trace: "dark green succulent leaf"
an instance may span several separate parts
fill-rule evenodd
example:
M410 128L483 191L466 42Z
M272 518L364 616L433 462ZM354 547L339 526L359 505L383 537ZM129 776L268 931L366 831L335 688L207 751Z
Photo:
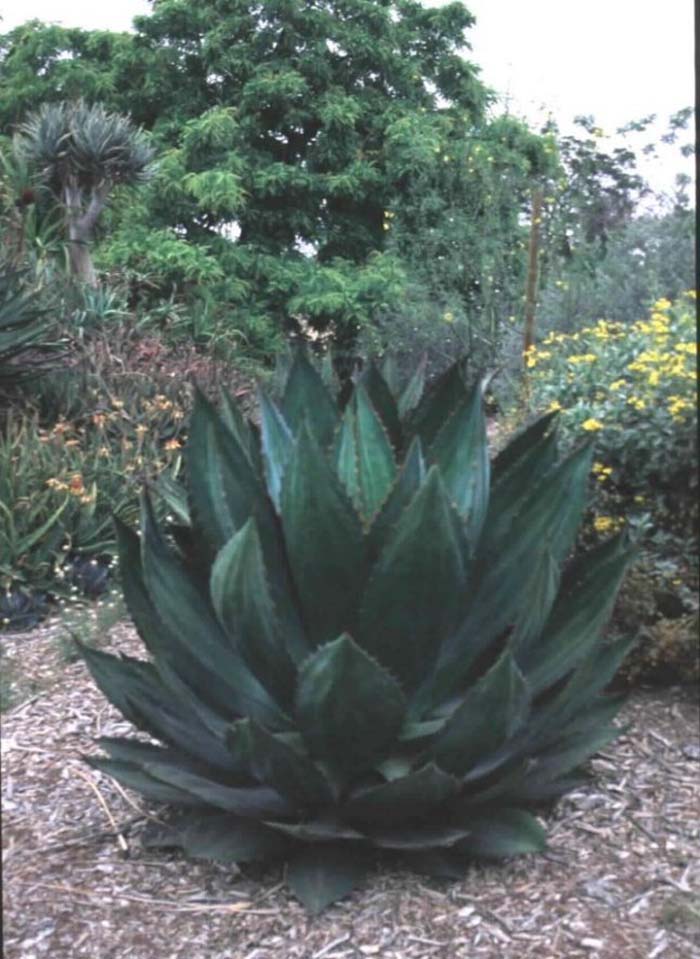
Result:
M145 497L142 521L142 560L145 586L153 604L168 632L177 636L178 642L188 648L211 676L220 676L226 683L230 701L230 709L236 715L250 715L275 728L283 728L289 724L280 708L249 669L238 650L231 644L217 618L210 601L164 542L157 528L149 501Z
M432 467L424 484L400 517L375 565L367 585L360 610L358 637L360 644L397 676L407 690L415 689L438 656L442 640L454 626L464 600L466 581L465 555L466 549L462 524L447 495L437 467Z
M605 725L598 724L592 729L585 729L581 732L576 732L566 738L566 740L545 751L536 757L535 764L524 783L533 782L541 783L553 781L577 769L601 749L619 737L624 730L609 723Z
M561 575L561 566L549 548L545 548L536 556L530 575L530 590L509 640L511 647L520 650L526 649L540 638L543 629L558 594Z
M433 764L429 764L404 777L376 786L357 790L351 794L342 808L342 817L351 822L395 822L424 816L437 811L442 803L456 795L458 788L458 780L444 772Z
M365 547L360 520L316 440L306 424L301 430L284 478L281 501L282 507L282 520L288 555L302 609L309 640L315 646L334 638L351 625L355 617L358 600L365 574Z
M450 366L430 387L423 395L410 417L409 424L409 436L419 436L424 447L429 448L439 431L466 395L467 389L463 369L464 363L460 360Z
M294 445L292 433L280 411L274 403L261 389L258 394L261 420L261 446L269 495L279 514L280 510L280 499L283 475Z
M401 470L384 504L372 522L367 536L368 552L370 558L376 557L385 543L400 517L425 481L426 471L420 440L416 437L409 448Z
M229 742L234 753L239 749L247 754L250 770L257 780L271 787L297 805L303 807L325 803L330 804L333 800L332 790L320 771L306 755L266 730L253 720L244 720L234 724L230 731Z
M471 829L458 826L445 825L441 826L412 826L398 827L392 829L368 830L367 835L374 845L381 848L397 850L428 850L452 847L469 836Z
M218 553L211 572L211 595L214 608L222 625L248 666L263 685L285 709L291 707L295 674L294 665L285 647L281 626L277 618L271 596L259 537L254 519L252 517Z
M203 804L213 806L241 817L262 820L278 816L286 816L294 814L294 807L275 791L267 787L231 787L192 770L159 761L150 761L143 764L143 769L148 775L195 797Z
M322 378L302 350L297 350L285 387L281 405L281 411L285 421L293 433L297 438L305 419L309 424L313 433L321 447L328 448L339 416L338 410L325 385Z
M400 392L399 373L396 358L393 353L385 353L381 368L381 374L393 397L396 401L399 396Z
M402 728L399 737L399 742L413 742L430 738L442 730L447 721L447 715L439 718L420 722L406 722Z
M563 676L587 655L600 640L600 632L611 611L613 603L630 558L630 553L624 553L614 558L601 562L590 568L585 578L580 579L570 592L559 596L539 640L517 654L520 664L536 694L545 689Z
M230 769L231 763L223 743L202 724L196 714L187 708L187 703L175 700L164 686L153 664L126 657L117 657L77 642L77 647L96 684L106 697L132 724L160 741L173 746L198 759L223 769Z
M430 461L438 465L448 493L461 516L468 520L469 539L474 544L478 540L488 504L490 466L485 421L480 387L477 386L459 402L455 410L439 431L429 450Z
M420 401L423 395L425 380L425 373L427 361L427 355L423 354L398 400L398 411L401 419L405 418L413 411Z
M557 445L556 434L553 429L538 439L536 443L514 461L510 468L502 470L498 475L492 477L489 504L483 530L481 548L483 552L497 552L507 538L511 526L515 518L527 503L536 484L540 483L556 463L557 457L556 449Z
M593 450L587 446L575 451L547 474L543 482L533 489L525 505L514 519L496 550L492 542L487 548L478 548L473 567L477 574L469 594L469 604L466 615L444 646L434 679L427 682L416 702L438 702L447 700L461 685L476 659L506 630L515 626L528 599L538 568L537 558L547 547L557 560L574 537L583 506Z
M504 808L477 814L464 814L464 825L470 827L471 835L458 845L459 852L480 858L497 859L533 852L542 852L546 847L546 837L543 828L532 815L522 810L513 808Z
M92 767L110 776L122 785L139 793L146 798L158 802L170 803L182 806L201 806L202 802L200 798L150 775L137 764L120 760L89 756L84 756L85 761Z
M519 670L510 651L506 651L480 680L466 693L461 704L450 717L430 747L430 753L441 768L458 776L464 776L481 761L492 756L519 731L528 716L531 698L528 685Z
M366 839L364 834L329 814L325 817L292 823L288 822L268 821L267 826L283 834L301 842L316 843L323 843L340 841L357 843Z
M348 404L345 409L339 430L336 436L334 458L337 474L347 493L358 511L361 509L361 497L358 455L356 417L352 404Z
M388 433L372 407L370 400L361 383L356 387L353 397L353 407L355 415L356 441L359 487L360 508L363 516L368 519L374 515L385 500L393 484L396 474L396 466Z
M296 701L296 716L299 727L312 755L343 775L348 775L368 769L385 754L387 749L396 738L403 723L406 705L405 698L396 680L346 634L320 648L304 663L299 673Z
M321 845L312 845L302 849L290 860L287 875L287 882L292 892L312 915L316 915L329 905L350 893L369 872L373 864L371 851L328 843Z
M252 466L258 475L260 474L260 461L258 447L252 426L244 417L240 407L229 394L224 391L221 396L220 415L222 421L232 433L240 447L247 455Z
M534 449L541 448L541 442L547 435L553 435L552 427L559 415L555 412L549 412L539 417L514 435L493 460L493 484L498 484L515 466L520 464L529 457ZM556 456L556 449L551 452ZM553 465L552 459L548 465Z
M273 598L280 617L284 621L286 643L291 655L298 663L308 652L295 602L277 520L273 507L261 478L261 471L252 465L248 454L202 394L196 396L186 451L188 478L195 532L201 532L206 543L210 562L235 532L239 530L251 516L255 518L269 575Z
M140 637L153 658L158 675L164 686L181 705L180 711L187 707L187 715L194 713L200 723L222 741L227 722L232 716L230 688L223 677L204 666L190 647L189 642L181 643L179 635L167 629L159 617L143 582L140 541L136 534L115 518L115 524L119 554L121 584L126 604Z
M550 802L570 792L590 785L590 778L583 776L573 776L549 782L526 781L518 787L517 796L519 802L538 804Z
M271 860L282 856L290 844L279 834L260 823L223 813L211 812L204 818L198 814L182 816L176 823L163 827L152 828L143 835L142 841L146 848L181 848L189 857L230 863Z
M368 400L387 433L392 447L396 452L402 448L402 428L398 408L390 387L378 369L375 363L371 361L363 372L358 384L366 394ZM357 397L357 387L355 393Z

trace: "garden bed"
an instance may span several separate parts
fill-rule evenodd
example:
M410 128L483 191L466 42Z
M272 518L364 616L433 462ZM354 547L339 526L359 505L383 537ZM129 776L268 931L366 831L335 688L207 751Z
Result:
M270 869L261 875L142 849L138 835L159 810L82 763L80 753L95 751L95 736L124 734L131 728L104 700L80 662L70 662L55 626L21 636L3 636L3 668L15 676L14 703L3 715L3 835L5 955L8 959L93 957L97 959L356 959L369 955L393 959L454 959L542 957L549 959L693 959L700 956L700 757L697 698L693 688L635 692L621 716L630 729L594 761L596 783L566 796L548 818L549 852L499 865L471 867L463 881L445 884L406 873L379 872L352 896L311 920L280 886L280 874ZM104 639L105 648L140 655L141 646L130 628L118 624Z

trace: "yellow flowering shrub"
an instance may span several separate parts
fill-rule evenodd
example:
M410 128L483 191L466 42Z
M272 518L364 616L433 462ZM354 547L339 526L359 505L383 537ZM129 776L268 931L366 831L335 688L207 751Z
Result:
M538 410L559 410L562 434L571 441L594 434L599 460L612 471L607 476L608 493L617 492L621 510L644 505L653 523L682 532L697 522L697 510L693 511L697 456L697 351L694 293L687 294L674 303L664 298L654 304L648 317L627 325L604 319L572 335L550 332L541 345L529 350L526 357L530 403Z
M592 471L587 540L605 539L624 527L636 533L641 545L640 568L646 569L644 595L636 596L640 576L629 578L618 605L641 613L635 624L645 636L676 636L675 627L659 626L671 618L658 597L674 595L681 598L675 615L687 618L697 614L697 538L698 532L697 461L697 349L694 293L688 293L674 302L660 298L649 311L649 316L629 325L603 320L572 335L553 332L526 354L529 411L558 410L561 436L565 447L593 437L597 454ZM644 641L634 674L647 679L662 659L668 668L669 656L654 643Z

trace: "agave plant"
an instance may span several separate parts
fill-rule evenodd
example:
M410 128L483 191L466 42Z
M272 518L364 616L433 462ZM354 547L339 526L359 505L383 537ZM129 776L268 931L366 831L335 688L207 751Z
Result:
M170 824L149 837L154 845L182 847L188 855L240 862L281 859L291 891L313 912L347 893L380 856L389 855L428 873L458 876L472 857L499 857L543 849L544 831L530 809L581 783L581 764L620 732L612 722L621 702L602 693L629 647L625 642L603 645L600 635L630 553L620 536L570 563L569 558L585 503L591 456L589 445L557 462L554 414L544 416L512 440L490 465L480 389L467 387L458 363L424 393L420 373L396 396L374 364L362 374L342 409L309 361L300 353L293 363L279 404L260 392L260 428L247 422L225 397L218 412L201 394L195 402L186 454L190 525L174 526L174 541L156 525L149 499L144 500L140 534L117 525L125 600L152 661L116 657L82 646L82 655L104 695L149 739L102 738L107 757L87 759L93 766L153 800L181 807Z

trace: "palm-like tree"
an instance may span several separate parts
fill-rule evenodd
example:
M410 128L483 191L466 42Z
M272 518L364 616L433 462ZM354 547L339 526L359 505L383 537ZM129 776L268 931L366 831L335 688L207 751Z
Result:
M28 118L20 128L17 146L28 161L39 169L43 180L64 209L68 236L71 271L76 278L90 285L96 285L96 277L90 249L95 227L115 185L144 183L153 173L154 152L142 131L135 127L127 117L108 112L99 104L89 105L82 101L45 104Z

